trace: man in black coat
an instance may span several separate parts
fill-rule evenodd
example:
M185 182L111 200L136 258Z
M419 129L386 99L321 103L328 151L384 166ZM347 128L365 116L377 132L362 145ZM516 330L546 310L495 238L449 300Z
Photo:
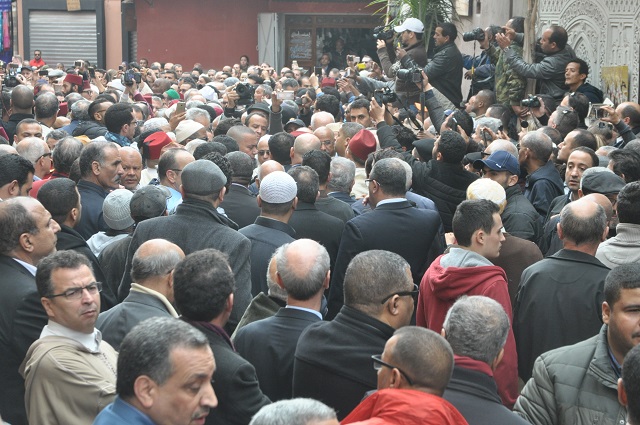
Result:
M47 315L40 301L35 282L36 265L41 259L55 251L56 235L60 228L51 215L37 200L27 197L18 197L0 202L0 277L0 339L0 416L9 423L21 425L27 423L24 399L24 380L17 371L32 343L39 338L43 328L47 323Z
M563 242L563 249L524 270L514 307L513 328L517 347L519 376L526 382L531 376L535 360L543 353L556 348L574 344L596 334L602 325L601 306L604 299L604 281L610 269L594 257L599 244L604 241L608 232L606 214L601 206L589 199L581 199L570 203L563 208L557 233Z
M252 287L251 292L254 297L261 293L267 294L269 289L267 283L267 271L269 263L273 254L278 247L295 240L295 230L287 224L297 205L297 186L292 177L283 171L274 171L263 178L260 184L260 192L257 198L257 202L261 209L261 213L254 223L243 228L238 231L251 241L251 273Z
M359 254L351 261L344 280L345 304L333 321L316 323L308 327L299 338L295 354L293 381L293 397L309 397L323 402L336 410L339 418L343 418L357 406L367 392L377 388L377 375L372 366L371 356L382 353L386 342L398 328L409 324L413 311L417 292L408 263L397 254L380 250L371 250Z
M56 250L74 250L86 256L90 261L95 278L100 282L106 282L104 273L98 260L82 236L74 229L79 222L81 215L81 205L80 196L75 182L67 178L62 177L46 182L38 192L38 199L47 210L51 213L54 220L59 223L61 229L57 236ZM105 285L100 293L101 303L101 311L106 311L117 304L116 294L117 288Z
M501 305L493 299L482 296L463 296L455 302L449 311L443 326L445 337L451 346L454 354L455 364L452 377L444 393L443 397L455 406L470 425L482 425L505 424L524 425L529 423L505 407L501 401L493 375L504 354L504 347L510 327L509 319Z
M165 239L176 244L187 254L207 248L215 248L228 255L230 264L236 279L236 288L234 299L234 309L227 325L227 329L231 334L251 300L250 241L231 227L232 223L225 217L219 214L216 209L224 197L227 178L218 166L211 161L202 159L190 163L183 168L182 175L182 184L183 202L177 207L176 214L170 216L153 218L139 223L134 233L128 250L126 267L118 293L119 299L124 299L128 295L131 283L130 274L132 257L139 246L147 240L159 238Z
M291 169L288 173L296 180L298 202L296 210L292 215L289 221L289 225L295 229L297 239L305 238L314 240L322 244L329 253L332 269L335 263L341 237L344 227L344 221L320 211L316 208L315 203L319 189L319 179L318 175L314 170L307 166L298 166Z
M256 198L249 190L248 186L251 182L252 173L254 168L253 160L250 156L243 152L229 152L226 156L231 166L232 172L232 182L220 206L224 210L227 217L236 222L240 229L253 223L260 214L260 209L257 203Z
M239 330L234 340L238 352L255 367L262 390L273 402L291 398L295 349L300 335L309 325L322 320L320 312L324 290L329 287L329 257L326 249L316 242L308 239L301 239L285 245L276 250L277 284L287 290L287 306L279 310L274 316L251 323Z
M122 303L100 314L95 326L102 332L103 338L118 352L122 341L132 328L146 319L159 316L178 317L178 314L172 304L174 300L173 291L173 271L177 263L184 258L184 253L177 245L162 239L152 239L142 244L133 257L131 274L133 281L131 291Z
M358 216L348 222L343 233L336 263L333 270L328 303L329 307L328 317L333 318L341 309L343 302L343 282L347 268L350 262L358 253L373 249L382 249L393 252L401 256L409 263L414 283L419 284L424 273L434 259L444 251L444 237L440 231L441 221L437 212L415 208L405 199L406 187L406 177L405 168L399 158L387 158L376 161L367 180L369 187L369 202L374 209L369 213Z
M182 319L204 333L208 339L215 358L216 368L213 385L218 401L218 406L210 411L205 423L220 425L246 425L260 408L271 402L260 389L254 367L236 352L224 327L232 312L234 296L234 275L226 258L220 251L213 249L207 249L190 254L178 264L174 271L174 294L176 305L182 315Z

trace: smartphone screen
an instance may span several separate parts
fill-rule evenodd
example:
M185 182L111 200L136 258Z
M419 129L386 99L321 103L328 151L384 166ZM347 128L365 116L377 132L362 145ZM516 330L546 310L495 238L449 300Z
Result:
M322 72L322 68L320 67L314 67L314 72L316 76L321 76Z

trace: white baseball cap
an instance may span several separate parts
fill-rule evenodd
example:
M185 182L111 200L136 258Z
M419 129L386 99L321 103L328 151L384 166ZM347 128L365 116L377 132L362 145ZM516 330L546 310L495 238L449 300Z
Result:
M394 32L400 33L406 30L411 31L415 33L424 33L424 25L419 19L415 18L408 18L399 26L394 27Z

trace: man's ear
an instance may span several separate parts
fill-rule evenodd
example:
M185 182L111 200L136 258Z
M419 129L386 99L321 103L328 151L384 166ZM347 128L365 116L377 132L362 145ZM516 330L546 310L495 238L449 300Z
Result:
M223 202L224 198L224 196L226 193L226 187L223 186L220 191L218 195L218 200L220 203Z
M290 158L293 159L294 157L294 149L292 146L290 149Z
M627 395L624 386L622 379L623 378L618 378L617 385L617 387L618 399L621 405L627 407L628 403Z
M147 410L153 407L157 391L157 384L149 377L145 375L142 375L135 379L134 386L134 393L139 403Z
M7 192L12 196L17 196L19 192L20 188L20 187L17 180L12 180L7 187Z
M54 313L52 308L51 307L51 299L50 299L46 297L41 297L41 303L48 317L55 317L55 313Z
M293 201L292 205L292 209L295 210L297 208L298 200L297 196L296 196Z
M70 212L70 216L74 224L78 221L80 210L77 208L72 208Z
M504 355L504 348L502 348L496 357L496 359L495 357L490 365L493 372L494 371L495 371L502 360Z
M604 324L609 324L611 312L611 308L610 307L606 301L605 300L602 304L602 317Z
M559 239L562 240L563 240L564 236L562 228L560 224L560 222L558 222L557 225L557 234Z
M94 175L99 175L100 173L100 165L98 161L93 161L91 165L92 166L92 170Z
M475 242L480 245L484 245L486 236L487 236L484 230L480 229L478 229L473 233L472 237L472 241L476 241Z
M509 188L517 184L519 179L519 176L515 175L510 175L507 182Z

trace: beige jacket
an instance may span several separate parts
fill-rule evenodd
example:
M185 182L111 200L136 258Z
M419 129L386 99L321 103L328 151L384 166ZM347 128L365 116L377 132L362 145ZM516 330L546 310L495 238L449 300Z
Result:
M91 425L100 411L115 399L116 389L117 352L106 342L100 342L100 352L91 352L81 344L69 338L57 336L48 336L33 342L20 368L20 373L25 379L25 403L29 423L41 425L56 424Z

